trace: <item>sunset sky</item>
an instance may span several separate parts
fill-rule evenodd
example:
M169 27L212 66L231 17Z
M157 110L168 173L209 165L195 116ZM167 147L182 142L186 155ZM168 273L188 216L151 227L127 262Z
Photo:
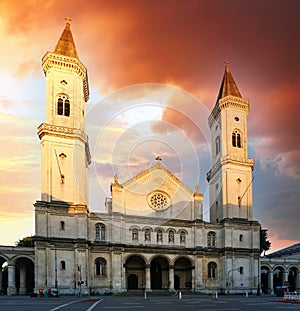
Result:
M299 102L300 68L299 54L300 4L299 0L210 0L110 0L67 0L63 1L1 0L0 5L0 173L0 245L14 245L18 239L34 234L34 202L40 199L40 147L36 129L45 119L45 80L40 61L46 52L53 50L65 26L65 16L72 19L71 28L80 59L87 68L91 95L87 107L87 127L93 160L90 170L90 211L104 211L104 198L109 195L109 184L117 173L121 183L155 163L155 155L161 155L164 165L193 190L197 183L206 197L205 208L207 218L208 187L205 177L211 166L208 138L207 116L215 104L224 71L224 61L228 61L231 72L243 97L250 99L250 113L248 119L249 156L255 159L253 190L253 216L268 230L272 251L300 242L300 106Z

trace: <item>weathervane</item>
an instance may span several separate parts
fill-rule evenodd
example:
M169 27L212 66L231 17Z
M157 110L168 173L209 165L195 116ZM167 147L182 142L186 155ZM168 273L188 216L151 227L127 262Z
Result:
M158 155L155 159L155 160L160 161L162 161L161 157L159 156Z
M65 19L67 22L71 22L73 20L71 18L67 17L65 17Z

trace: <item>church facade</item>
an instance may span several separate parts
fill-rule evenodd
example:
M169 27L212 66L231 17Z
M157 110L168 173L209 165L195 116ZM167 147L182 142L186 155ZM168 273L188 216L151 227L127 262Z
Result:
M207 175L210 199L210 222L203 220L203 197L198 188L191 190L169 170L158 157L155 164L131 179L123 182L119 181L117 176L112 176L111 197L106 199L105 212L97 213L88 211L88 166L91 161L85 125L86 103L89 97L89 88L86 68L79 59L68 22L53 52L48 52L43 58L42 64L46 79L46 120L38 129L42 153L42 176L41 199L35 203L35 224L36 228L34 254L35 290L56 287L61 294L121 292L129 290L189 290L201 293L214 292L240 293L246 291L256 293L259 282L260 224L252 218L252 171L255 163L248 157L247 144L247 116L249 112L249 101L242 97L227 64L216 104L208 120L211 132L212 166Z

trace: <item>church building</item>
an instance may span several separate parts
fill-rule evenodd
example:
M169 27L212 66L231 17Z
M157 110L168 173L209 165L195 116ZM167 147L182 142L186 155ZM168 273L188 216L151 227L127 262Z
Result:
M88 167L91 161L86 130L86 104L89 98L89 86L86 68L79 58L68 21L53 51L46 53L42 60L42 65L46 79L46 120L37 128L42 152L41 166L42 174L41 197L35 204L35 246L34 250L35 290L54 287L62 294L95 294L133 290L164 291L189 290L201 293L216 292L240 293L246 290L250 293L256 293L259 281L260 224L253 219L252 204L252 172L255 162L248 157L247 142L247 116L249 112L249 102L240 93L227 64L215 106L209 116L212 150L212 166L207 175L209 185L210 221L203 221L203 197L198 188L191 190L162 164L160 157L156 158L155 164L127 181L119 181L118 176L112 176L111 196L106 199L104 212L90 212L88 204Z

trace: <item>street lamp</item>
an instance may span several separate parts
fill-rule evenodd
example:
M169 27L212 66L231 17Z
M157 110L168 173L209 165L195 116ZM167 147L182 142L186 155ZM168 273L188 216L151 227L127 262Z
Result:
M57 272L57 252L56 245L53 243L52 242L50 246L53 250L54 248L55 254L55 289L59 288L58 287Z
M239 271L239 268L235 268L237 269L232 269L228 271L227 276L227 295L229 295L229 274L234 271Z

